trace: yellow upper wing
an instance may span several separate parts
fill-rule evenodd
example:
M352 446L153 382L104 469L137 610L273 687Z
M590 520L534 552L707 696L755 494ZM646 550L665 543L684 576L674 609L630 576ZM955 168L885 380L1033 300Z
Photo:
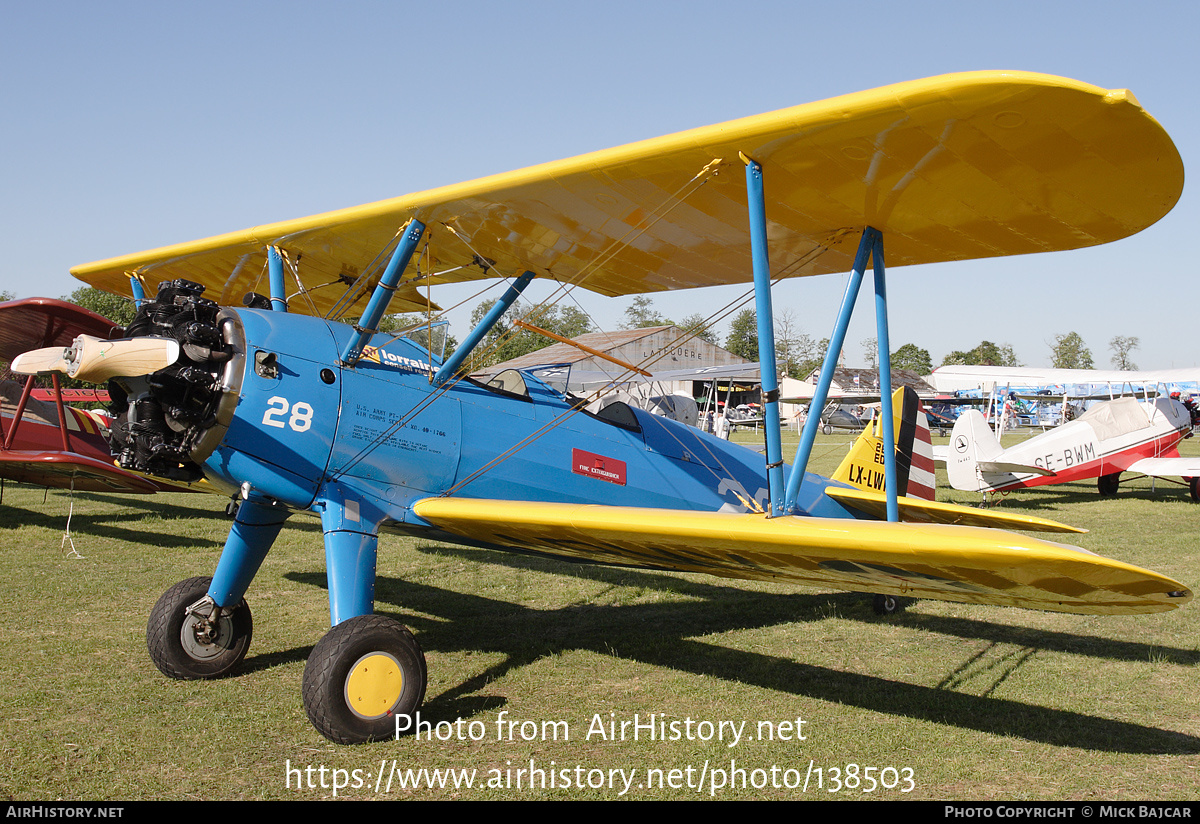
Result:
M788 581L807 585L963 602L1002 605L1087 614L1124 614L1160 612L1184 605L1193 595L1185 586L1165 576L1067 546L1009 532L974 527L799 517L767 518L763 515L432 497L414 503L413 512L449 534L471 542L536 551L604 563L699 572L734 578Z
M777 276L809 275L849 270L861 229L868 224L884 231L889 266L1078 248L1123 238L1152 224L1169 211L1181 193L1184 167L1168 135L1127 91L1109 91L1072 80L1022 72L975 72L909 82L693 130L398 198L79 266L72 273L98 288L127 293L129 272L140 273L151 289L161 280L183 277L203 283L217 302L233 304L263 277L266 245L283 247L324 314L410 217L422 219L432 230L420 263L423 279L402 285L392 309L425 307L416 285L490 276L478 259L489 259L503 275L527 270L612 296L751 280L742 153L764 166L772 268ZM293 301L294 311L311 311L303 299Z

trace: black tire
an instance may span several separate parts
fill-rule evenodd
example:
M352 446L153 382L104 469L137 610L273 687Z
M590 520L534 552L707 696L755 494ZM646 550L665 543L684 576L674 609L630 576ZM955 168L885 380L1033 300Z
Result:
M219 678L229 673L243 660L251 642L253 626L251 613L244 599L229 614L218 617L214 632L205 637L205 617L187 614L187 609L206 595L212 579L208 577L196 577L178 583L162 595L151 612L147 627L147 646L151 660L162 673L177 680L190 680Z
M1194 502L1200 503L1200 477L1192 477L1188 479L1188 483L1191 500Z
M828 424L824 424L821 429L822 433L826 435L830 435L833 431L833 427Z
M1099 476L1097 480L1097 488L1101 496L1112 496L1118 493L1121 472Z
M875 614L882 616L894 615L904 611L906 604L902 598L896 596L881 594L877 594L873 596L872 607Z
M394 620L381 615L364 615L349 619L336 626L319 641L308 658L303 678L303 702L310 721L321 734L335 743L353 744L390 738L399 730L403 732L413 730L411 719L422 703L426 687L427 673L424 655L409 630ZM410 723L397 723L397 719L408 716Z

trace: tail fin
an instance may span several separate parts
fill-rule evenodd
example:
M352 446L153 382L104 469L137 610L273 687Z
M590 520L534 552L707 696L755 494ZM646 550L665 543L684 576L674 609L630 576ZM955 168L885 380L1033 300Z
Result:
M993 461L1002 453L1003 449L988 426L983 414L975 409L968 409L960 415L952 431L947 457L947 471L949 482L955 489L967 491L983 491L988 488L982 481L977 468L979 462Z
M893 403L898 495L934 501L935 481L933 455L927 419L916 394L911 388L903 387L894 392ZM866 427L833 475L833 479L867 491L883 492L884 488L884 462L881 421L876 419Z

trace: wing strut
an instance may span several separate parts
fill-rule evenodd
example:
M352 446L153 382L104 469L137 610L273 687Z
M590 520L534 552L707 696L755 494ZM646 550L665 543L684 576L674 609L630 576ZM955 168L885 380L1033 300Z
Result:
M451 355L434 376L432 382L434 386L439 386L455 374L460 366L504 313L516 300L536 275L530 271L526 271L512 283L479 324L471 331L466 339Z
M10 428L4 437L3 446L3 450L7 451L11 449L16 435L17 429L23 417L24 411L32 392L34 383L36 379L36 375L30 374L26 380L22 393L12 418Z
M898 476L896 464L893 399L891 380L890 346L882 233L876 233L873 244L872 257L874 272L875 299L877 330L877 359L881 396L881 432L884 449L885 479L885 489L888 522L899 521L898 496Z
M130 286L132 295L134 299L135 307L140 308L146 299L143 284L139 275L135 273L129 273Z
M341 365L352 367L360 358L364 346L377 331L378 323L384 314L399 280L407 266L425 229L425 224L412 217L404 231L404 236L397 245L360 321L355 327L356 334L351 338L341 356ZM280 280L282 284L282 268L280 268Z
M784 509L788 512L796 512L796 503L821 417L812 411L824 409L835 369L869 258L874 266L879 375L885 472L885 487L887 503L887 520L899 521L890 364L883 243L882 232L869 226L863 232L859 247L809 409L809 414L797 448L796 456L787 483Z
M776 367L775 346L770 288L770 271L766 229L765 203L762 166L742 154L742 158L746 165L746 183L755 293L761 386L764 408L764 422L769 502L768 517L784 514L784 483L779 408L779 391Z
M271 246L267 249L268 270L271 307L273 311L288 312L286 296L285 282L282 257L278 248Z

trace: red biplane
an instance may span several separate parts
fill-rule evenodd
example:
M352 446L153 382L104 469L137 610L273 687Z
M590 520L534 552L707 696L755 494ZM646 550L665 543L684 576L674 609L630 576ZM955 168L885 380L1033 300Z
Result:
M150 493L181 487L126 471L113 464L108 436L111 419L104 413L68 406L68 402L83 403L109 402L106 390L62 388L59 374L51 374L51 389L37 388L34 375L24 378L23 384L12 380L0 380L0 478L49 487L101 492ZM33 297L0 303L0 360L9 362L32 347L68 346L83 333L104 339L120 337L124 330L112 321L89 310L61 300Z

